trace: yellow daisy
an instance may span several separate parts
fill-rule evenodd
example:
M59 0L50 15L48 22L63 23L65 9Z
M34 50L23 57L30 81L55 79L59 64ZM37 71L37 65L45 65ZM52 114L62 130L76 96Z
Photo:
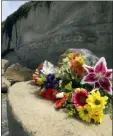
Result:
M92 119L93 119L95 123L102 123L104 116L103 112L101 111L97 111L92 115Z
M77 107L77 109L79 113L79 117L83 120L87 122L91 122L92 111L91 106L87 104L88 105L82 106Z
M92 92L91 95L89 95L87 99L86 100L86 101L91 107L92 108L104 109L108 99L108 97L106 96L103 97L101 96L99 91L94 91L96 92Z

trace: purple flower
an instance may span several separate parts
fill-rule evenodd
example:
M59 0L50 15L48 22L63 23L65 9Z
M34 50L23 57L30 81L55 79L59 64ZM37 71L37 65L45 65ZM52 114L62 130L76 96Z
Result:
M53 74L48 74L47 77L47 81L45 83L45 87L46 89L51 88L53 88L58 89L59 87L59 79L55 79L55 75Z
M50 82L54 80L55 79L55 75L53 74L49 74L47 77L47 81Z
M54 82L47 82L49 81L45 82L45 87L46 89L50 88L54 88L55 85Z
M95 90L100 87L101 87L106 90L109 94L112 94L112 85L110 79L112 75L112 69L107 69L107 65L104 57L100 58L99 60L94 67L89 67L91 66L84 65L85 70L88 72L88 76L87 74L83 79L81 83L83 84L85 83L94 84L94 90Z

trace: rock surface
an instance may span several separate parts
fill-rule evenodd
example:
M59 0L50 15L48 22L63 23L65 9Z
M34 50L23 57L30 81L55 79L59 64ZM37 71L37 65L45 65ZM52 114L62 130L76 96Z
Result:
M4 73L4 77L8 80L12 82L14 82L27 81L32 79L33 70L32 70L28 68L24 67L18 63L14 64L11 65L11 66L7 68L6 72Z
M13 51L11 52L10 52L6 55L3 57L1 58L8 60L9 60L9 66L16 63L20 63L20 62L17 56L16 57L16 53Z
M37 95L38 90L37 86L34 86L30 80L29 82L25 82L17 83L10 87L8 97L8 112L9 128L9 132L11 136L21 136L25 135L26 136L30 133L34 136L112 136L112 121L108 115L106 115L102 124L101 125L97 125L91 124L89 125L82 122L73 118L67 118L66 114L62 109L58 111L57 112L54 108L54 104L51 102L41 98Z
M1 62L2 63L1 66L2 70L1 68L2 72L2 76L3 75L7 68L9 64L9 61L5 59L2 59Z
M1 64L2 68L2 69L6 70L8 66L9 63L8 60L4 59L0 60L2 61L2 66Z
M100 1L81 1L83 2L77 1L59 1L49 2L51 1L45 2L38 2L30 2L24 5L17 11L13 15L9 16L2 26L2 57L9 51L13 49L16 53L17 56L21 62L23 64L31 68L36 68L37 65L46 59L46 60L50 61L55 64L58 60L58 57L68 48L85 48L90 50L99 57L104 56L107 60L109 67L112 67L112 23L113 23L112 18L112 2L108 1L98 2Z
M9 88L11 84L6 78L2 76L2 85L1 92L3 93L7 93L8 89Z
M4 74L4 69L1 69L1 73L3 77Z
M2 126L1 136L9 136L8 122L7 117L7 96L3 96L2 101L1 99L2 104L1 102L2 106L0 107L2 108L1 112L2 116L1 121L1 128Z

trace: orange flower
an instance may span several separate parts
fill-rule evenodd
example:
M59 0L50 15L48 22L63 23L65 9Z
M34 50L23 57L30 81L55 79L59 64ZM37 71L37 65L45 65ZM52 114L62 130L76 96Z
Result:
M77 76L82 77L84 76L85 72L84 68L82 66L80 66L76 68L75 69L76 74L77 72Z
M77 67L81 65L79 61L80 60L77 60L72 58L71 57L70 62L73 68Z
M80 53L73 52L75 53L69 53L68 56L71 60L71 58L76 59L74 58L80 56Z
M68 95L64 94L64 97L63 98L56 101L55 108L57 109L63 107L65 102L68 100Z
M72 54L70 58L70 62L72 66L72 70L77 74L77 76L83 77L85 72L85 70L82 65L86 62L85 61L84 56L83 56L78 53L73 53L75 54Z

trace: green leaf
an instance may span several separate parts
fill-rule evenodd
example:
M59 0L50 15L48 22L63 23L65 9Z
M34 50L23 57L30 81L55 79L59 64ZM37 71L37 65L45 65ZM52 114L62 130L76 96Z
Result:
M68 90L73 90L72 86L72 82L70 82L63 87Z
M62 92L66 92L67 93L71 91L71 90L64 88L61 89Z

